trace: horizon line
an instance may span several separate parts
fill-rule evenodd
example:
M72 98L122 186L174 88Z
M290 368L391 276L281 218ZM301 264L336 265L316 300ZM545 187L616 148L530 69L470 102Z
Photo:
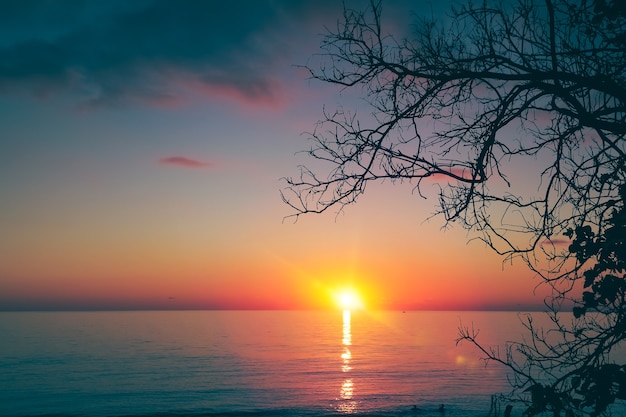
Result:
M0 313L41 312L141 312L208 311L237 311L242 312L247 311L251 312L272 311L296 312L313 311L323 312L340 311L348 310L353 312L360 311L377 311L400 312L404 313L409 312L523 312L548 312L547 307L541 308L537 306L525 306L526 308L499 307L485 308L374 308L363 308L353 309L331 308L260 308L256 307L246 308L213 308L209 307L197 308L184 308L126 307L101 307L89 308L81 307L47 308L43 307L37 308L30 307L20 308L4 308L0 307ZM563 309L562 312L571 312L571 309Z

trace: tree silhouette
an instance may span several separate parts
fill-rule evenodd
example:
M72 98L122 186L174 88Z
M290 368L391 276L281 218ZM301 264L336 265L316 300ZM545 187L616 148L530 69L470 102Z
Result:
M527 401L526 414L533 415L543 412L598 415L617 399L626 399L626 365L617 363L616 352L626 338L624 198L626 191L626 9L625 1L519 0L513 4L502 2L468 3L453 9L447 24L427 19L419 21L410 35L397 38L382 30L382 4L373 2L369 11L346 10L336 28L325 36L318 62L307 66L313 79L361 91L372 108L364 117L341 107L325 114L312 133L309 153L317 168L301 167L299 176L287 178L282 197L297 217L306 213L318 213L357 202L369 183L375 181L410 182L418 195L425 195L425 184L438 186L439 209L435 213L468 229L507 260L522 259L554 291L546 302L554 331L536 328L530 315L523 320L531 336L525 343L508 343L502 356L497 350L480 346L472 329L460 328L460 339L475 343L488 357L513 369L513 391ZM574 305L574 316L560 314L563 307ZM524 176L514 174L524 167Z

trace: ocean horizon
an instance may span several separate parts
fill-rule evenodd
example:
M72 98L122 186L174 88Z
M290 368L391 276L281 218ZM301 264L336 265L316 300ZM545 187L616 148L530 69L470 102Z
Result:
M188 307L179 305L171 307L159 304L152 306L143 306L130 303L121 306L109 304L95 306L78 304L56 304L16 302L12 304L6 303L0 304L0 313L37 312L155 312L178 311L246 311L250 312L261 311L310 312L331 312L342 311L341 309L324 307L316 308L290 308L256 307L249 308L237 307L205 307L192 305ZM366 311L393 312L497 312L528 313L547 312L545 304L531 304L517 305L503 305L481 306L462 308L424 308L420 307L376 308L367 307ZM572 306L565 306L562 311L569 312ZM354 311L363 310L365 308L354 309Z
M0 387L0 415L8 417L43 416L109 417L128 416L321 416L342 415L365 416L441 416L488 416L494 395L509 392L506 369L493 363L485 364L476 348L465 343L456 344L459 326L472 326L479 330L482 342L489 346L503 346L506 341L519 340L523 334L519 313L485 311L405 311L235 310L120 311L0 312ZM522 404L514 404L514 416L522 415ZM543 313L532 313L539 321Z

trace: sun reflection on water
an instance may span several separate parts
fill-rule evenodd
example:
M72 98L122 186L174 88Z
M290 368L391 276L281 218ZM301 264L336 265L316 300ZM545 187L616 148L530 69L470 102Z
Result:
M351 364L352 355L349 347L352 345L351 326L351 314L350 310L343 310L343 332L342 339L343 353L341 354L342 364L341 370L345 373L349 372L352 369ZM357 411L357 402L353 400L354 394L354 384L352 378L346 377L344 380L340 390L340 402L337 408L338 412L349 414Z
M350 350L346 347L345 349L344 347L344 351L341 356L343 360L342 367L342 372L347 372L351 370L352 368L350 365L351 354Z
M350 310L344 310L343 313L343 333L342 344L345 346L350 346L352 337L351 336L351 314Z

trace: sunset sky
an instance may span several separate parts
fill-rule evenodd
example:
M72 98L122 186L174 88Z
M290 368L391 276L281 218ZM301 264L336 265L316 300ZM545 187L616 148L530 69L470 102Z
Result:
M164 1L30 0L0 3L0 310L23 309L229 308L238 309L287 309L338 308L335 294L354 287L366 308L395 309L524 309L542 305L544 290L532 293L539 280L520 262L503 265L501 259L457 225L443 231L443 218L428 219L436 208L437 199L424 200L411 193L411 185L393 186L387 183L371 187L360 201L338 216L333 213L283 220L292 212L280 199L281 177L297 175L297 165L311 161L296 151L308 149L305 132L312 130L326 108L342 106L369 111L358 95L310 80L299 67L318 51L324 27L334 27L341 14L341 1ZM448 4L408 1L384 2L383 14L390 29L408 30L412 11L439 17Z

